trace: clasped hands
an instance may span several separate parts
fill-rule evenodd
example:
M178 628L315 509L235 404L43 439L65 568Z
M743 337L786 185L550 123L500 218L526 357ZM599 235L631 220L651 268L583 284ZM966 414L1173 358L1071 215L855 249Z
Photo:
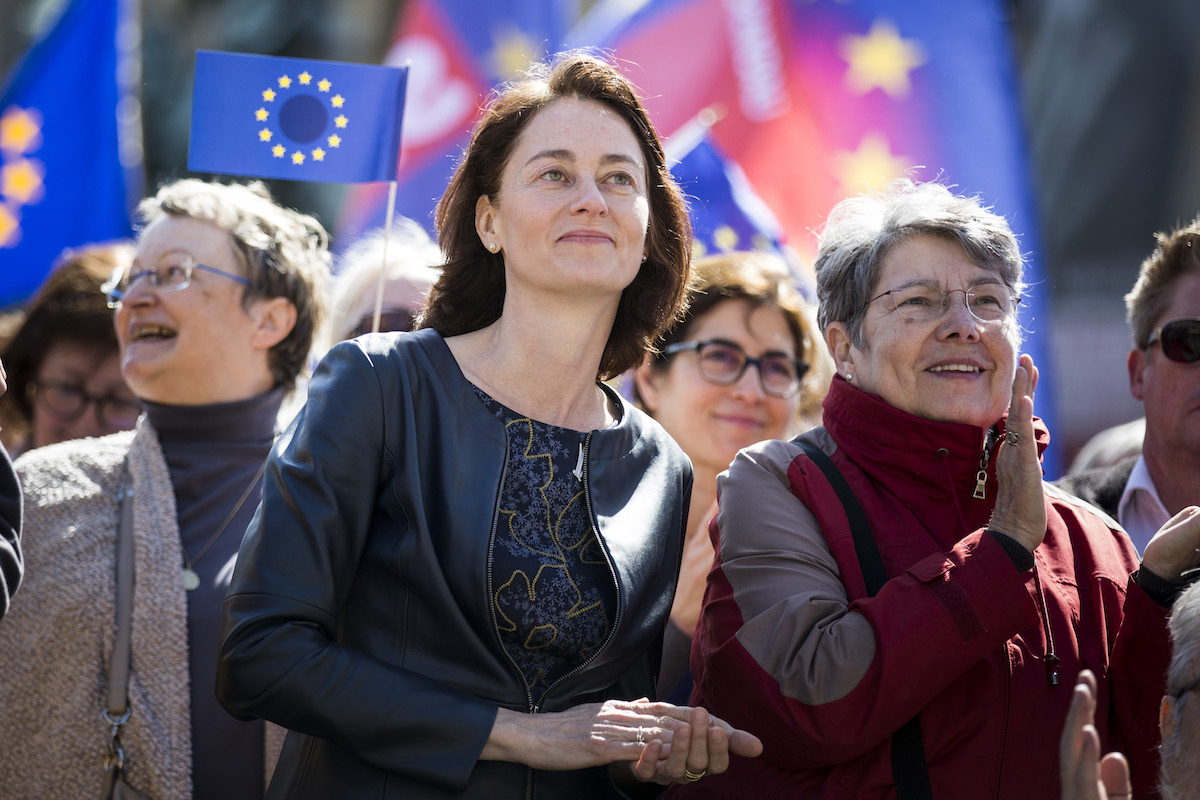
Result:
M531 715L500 708L491 736L480 758L520 762L539 769L570 770L627 761L635 778L661 784L695 781L707 774L723 773L728 767L730 754L754 758L762 752L762 742L750 733L738 729L698 707L693 708L640 699L635 701L612 700L601 703L585 704L560 712Z

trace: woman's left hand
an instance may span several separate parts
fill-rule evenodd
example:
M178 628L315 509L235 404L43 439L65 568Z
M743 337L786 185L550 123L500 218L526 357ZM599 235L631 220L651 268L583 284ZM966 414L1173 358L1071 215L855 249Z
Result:
M1006 425L1005 440L997 460L998 489L996 503L989 527L1012 538L1032 552L1043 540L1047 524L1041 466L1039 461L1033 425L1033 398L1038 380L1038 371L1029 355L1021 355L1016 371Z
M762 753L762 742L750 733L737 729L700 707L693 708L669 706L669 712L662 717L666 727L671 729L670 743L651 742L637 761L632 764L633 773L639 780L661 784L694 782L709 774L720 774L728 768L730 753L746 757L756 757Z

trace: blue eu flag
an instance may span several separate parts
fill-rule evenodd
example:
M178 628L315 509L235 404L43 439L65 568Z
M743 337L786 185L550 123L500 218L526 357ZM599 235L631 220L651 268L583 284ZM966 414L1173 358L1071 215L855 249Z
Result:
M207 51L200 50L196 58L188 166L191 171L319 182L364 182L396 180L407 67L388 67Z
M136 36L130 36L130 22L136 18L131 0L71 0L53 26L31 47L0 92L0 308L23 301L34 292L65 248L131 236L130 209L142 192L140 126L136 88Z

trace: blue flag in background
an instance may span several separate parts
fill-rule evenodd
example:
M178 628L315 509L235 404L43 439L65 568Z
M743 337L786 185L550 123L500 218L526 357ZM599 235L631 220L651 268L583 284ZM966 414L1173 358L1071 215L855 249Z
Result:
M789 260L782 247L783 231L772 211L759 197L737 164L731 161L713 140L708 126L698 121L677 132L667 143L667 154L672 173L685 195L693 230L693 248L697 256L738 251L756 250L773 253ZM815 300L815 286L808 280L797 287L811 300Z
M188 165L191 171L321 182L395 181L408 68L371 66L334 62L203 51L196 52L196 61Z
M34 292L65 248L131 236L130 210L142 192L140 125L137 94L136 5L128 0L72 0L57 21L23 58L0 94L0 308L22 302Z

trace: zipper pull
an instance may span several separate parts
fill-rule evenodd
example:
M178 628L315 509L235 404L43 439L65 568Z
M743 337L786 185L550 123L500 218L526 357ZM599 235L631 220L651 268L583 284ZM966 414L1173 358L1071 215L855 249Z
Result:
M1059 685L1059 676L1057 667L1061 660L1052 652L1045 656L1045 665L1047 676L1048 685L1054 687Z
M985 486L987 478L987 468L989 464L990 456L990 451L998 430L994 427L988 430L985 436L984 446L980 461L979 468L976 477L976 485L973 495L973 499L986 499L986 490Z
M572 471L572 473L578 481L582 483L584 460L584 446L581 442L580 446L577 463L575 467Z
M985 469L980 469L977 474L976 479L976 486L973 495L973 499L986 499L986 487L987 473Z

